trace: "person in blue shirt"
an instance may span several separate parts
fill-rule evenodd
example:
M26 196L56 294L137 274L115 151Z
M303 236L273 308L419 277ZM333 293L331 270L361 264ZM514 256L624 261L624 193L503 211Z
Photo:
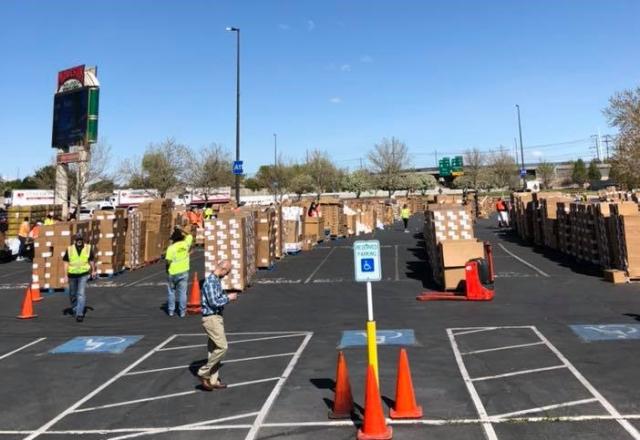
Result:
M213 271L205 279L201 293L202 325L208 337L208 362L200 368L197 373L201 381L202 390L208 391L227 388L227 385L220 381L218 372L221 360L226 353L228 346L225 333L223 315L224 306L229 302L237 300L237 293L225 293L220 280L231 271L231 263L226 260L218 262Z

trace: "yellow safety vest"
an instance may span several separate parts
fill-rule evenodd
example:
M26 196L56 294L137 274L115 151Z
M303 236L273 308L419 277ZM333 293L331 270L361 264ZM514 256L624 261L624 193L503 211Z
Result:
M211 219L211 218L213 215L213 209L211 208L206 208L204 211L204 218L207 219Z
M184 273L189 271L190 268L189 251L190 246L186 239L178 242L174 243L167 248L165 259L170 262L168 271L169 275L175 275Z
M193 242L193 235L189 233L190 234L186 234L184 240L188 245L189 249L192 246Z
M44 223L45 227L47 225L51 225L55 224L55 223L54 219L45 218Z
M78 275L86 273L90 271L91 269L89 262L91 247L90 245L84 245L84 246L80 254L78 254L75 245L73 245L68 248L68 254L69 262L68 273L72 275Z
M406 219L410 218L410 212L409 208L403 208L401 211L401 218Z

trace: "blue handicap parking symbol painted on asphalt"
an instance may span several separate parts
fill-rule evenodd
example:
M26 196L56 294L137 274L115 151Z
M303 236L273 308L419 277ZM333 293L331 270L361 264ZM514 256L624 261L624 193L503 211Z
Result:
M374 272L375 268L374 259L372 258L368 258L366 259L362 259L361 262L361 268L362 272Z
M640 324L595 324L591 325L570 325L571 329L584 341L588 342L593 341L616 340L621 340L640 339Z
M402 346L416 345L415 335L413 329L396 329L394 330L377 330L376 335L378 345L404 345ZM342 332L342 336L338 348L358 347L367 345L366 331L362 330L349 330Z
M130 346L140 340L144 336L88 336L84 337L76 337L52 349L49 353L53 354L70 353L114 353L118 354L123 352Z

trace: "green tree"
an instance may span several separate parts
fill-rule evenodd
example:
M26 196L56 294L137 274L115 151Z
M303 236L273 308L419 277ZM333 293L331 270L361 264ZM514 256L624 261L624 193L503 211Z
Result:
M618 135L615 141L615 150L611 159L611 177L620 184L630 189L640 186L640 87L616 93L609 101L609 105L604 111L610 125L618 129Z
M39 189L55 189L56 181L56 167L53 165L46 165L36 170L33 175L33 180L36 184Z
M551 163L547 161L543 160L537 165L536 171L536 177L540 180L541 184L544 189L548 189L552 187L552 183L555 177L555 166Z
M585 163L582 159L578 159L577 161L573 162L572 171L572 182L581 186L587 181L588 176L587 169Z
M344 190L355 193L358 199L362 193L368 191L372 188L373 183L370 174L366 170L360 169L362 170L357 170L349 174L345 174L342 186Z
M419 182L418 189L424 196L428 190L436 189L437 185L437 182L434 176L430 174L423 174L419 176Z
M89 185L88 190L90 192L99 193L103 194L107 193L111 194L115 188L115 185L112 179L106 179L105 180L101 180Z
M298 196L298 200L301 198L302 194L310 192L315 189L315 183L312 177L307 174L300 173L293 176L290 182L289 189Z
M589 166L587 172L587 176L590 182L591 181L597 181L601 180L601 173L598 167L598 162L596 159L592 159L589 164Z
M394 137L391 138L383 138L368 154L368 159L371 165L371 170L375 174L378 187L388 192L390 198L396 190L402 189L402 173L410 164L408 149L405 143Z
M243 183L245 188L246 188L252 191L260 191L263 187L258 180L259 179L253 178L246 178Z
M407 196L415 192L420 189L421 182L419 176L414 173L410 173L402 176L401 179L402 184L400 189L406 190L406 194Z
M305 165L306 170L314 183L314 190L319 195L324 192L328 192L338 190L340 186L342 174L331 160L327 153L319 150L315 150L311 152Z

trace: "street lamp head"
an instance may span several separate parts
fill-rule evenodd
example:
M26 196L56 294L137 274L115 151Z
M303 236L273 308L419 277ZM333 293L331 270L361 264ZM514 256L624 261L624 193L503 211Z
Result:
M233 27L226 27L226 31L234 32L238 32L239 30L239 28Z

